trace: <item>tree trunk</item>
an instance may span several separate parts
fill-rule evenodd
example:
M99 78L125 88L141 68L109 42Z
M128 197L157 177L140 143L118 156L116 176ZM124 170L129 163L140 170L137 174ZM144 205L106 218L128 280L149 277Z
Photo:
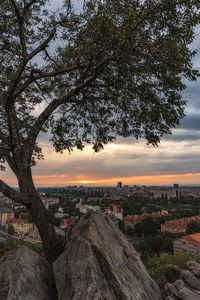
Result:
M25 196L25 204L32 218L38 229L43 245L43 249L47 260L52 264L57 258L64 250L64 242L61 236L58 236L55 231L54 221L52 212L46 209L41 200L34 186L32 179L31 168L24 170L18 175L20 191L21 190Z

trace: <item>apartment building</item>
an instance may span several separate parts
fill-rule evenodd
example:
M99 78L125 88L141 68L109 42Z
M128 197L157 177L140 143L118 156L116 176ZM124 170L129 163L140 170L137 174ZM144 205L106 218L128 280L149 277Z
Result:
M189 254L196 254L200 255L200 233L195 233L193 234L184 236L181 238L174 241L173 244L174 254L177 254L183 252Z

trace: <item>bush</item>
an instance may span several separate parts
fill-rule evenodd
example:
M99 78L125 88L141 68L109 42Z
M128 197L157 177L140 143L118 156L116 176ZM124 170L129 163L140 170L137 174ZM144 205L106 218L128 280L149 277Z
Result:
M181 268L183 267L188 260L194 260L200 263L200 256L189 254L181 253L177 255L168 254L162 255L158 257L157 256L151 257L149 256L143 257L143 262L153 280L157 283L163 294L164 296L164 286L167 282L166 278L165 277L165 269L168 264L171 264L176 265Z
M0 258L6 253L9 251L18 249L19 247L24 245L25 246L29 248L33 251L39 254L40 254L42 246L38 244L34 244L27 241L19 240L15 240L9 239L4 243L0 243Z

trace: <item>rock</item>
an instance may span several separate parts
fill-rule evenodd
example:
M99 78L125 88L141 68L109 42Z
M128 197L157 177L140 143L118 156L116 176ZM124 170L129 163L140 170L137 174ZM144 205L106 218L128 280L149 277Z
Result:
M185 285L192 290L195 290L196 293L200 294L200 282L195 275L188 270L181 270L180 274L180 278L184 281Z
M173 299L177 299L179 296L179 294L177 289L173 284L169 283L168 282L165 286L165 293L170 297Z
M200 296L190 290L191 289L186 288L184 283L183 280L177 280L174 284L177 289L179 294L179 298L185 300L200 300Z
M5 254L0 260L0 299L3 300L57 300L57 293L54 284L52 269L44 259L28 248L23 246L18 249L11 251Z
M177 266L169 265L166 268L166 276L169 281L174 283L167 283L165 286L165 292L167 296L166 299L169 300L171 296L171 300L200 300L200 281L198 278L200 269L200 265L197 262L193 261L188 261L185 267L188 269L179 269ZM178 279L176 280L174 282L174 279Z
M175 265L167 265L165 271L165 275L167 280L171 283L172 283L178 279L180 275L180 269Z
M200 277L200 264L195 261L190 261L186 262L186 265L185 265L188 270L189 268L189 272L190 270L196 277Z
M179 280L181 279L178 280L173 283L175 284L167 283L165 286L165 291L167 295L168 295L166 299L169 300L169 299L176 300L200 300L200 296L195 293L189 289L185 286L183 280Z
M151 278L141 261L137 253L118 228L113 223L110 218L98 213L94 212L83 218L73 227L67 230L66 247L65 252L61 254L59 258L53 264L55 280L58 293L59 300L136 300L162 300L160 290Z

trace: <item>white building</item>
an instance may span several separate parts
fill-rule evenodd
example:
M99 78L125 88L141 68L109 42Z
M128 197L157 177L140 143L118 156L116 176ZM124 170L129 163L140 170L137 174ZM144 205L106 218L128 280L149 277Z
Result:
M181 238L174 241L173 244L174 254L179 254L177 253L183 252L189 254L196 254L200 255L200 233L195 233L193 234L184 236Z

